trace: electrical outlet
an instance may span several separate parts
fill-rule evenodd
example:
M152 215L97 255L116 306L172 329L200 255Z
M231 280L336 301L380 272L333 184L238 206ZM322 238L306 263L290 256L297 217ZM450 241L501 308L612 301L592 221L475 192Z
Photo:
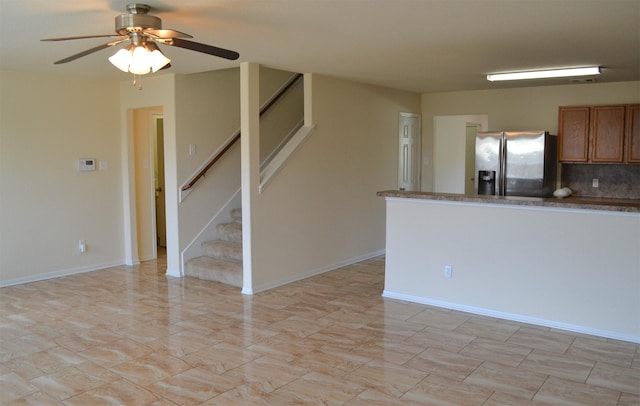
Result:
M84 240L79 240L78 244L78 248L80 253L85 253L86 251L86 241Z
M597 178L593 178L592 183L592 187L594 188L598 188L599 186L599 179Z
M446 265L444 268L444 277L448 279L450 279L452 276L452 266L450 265Z

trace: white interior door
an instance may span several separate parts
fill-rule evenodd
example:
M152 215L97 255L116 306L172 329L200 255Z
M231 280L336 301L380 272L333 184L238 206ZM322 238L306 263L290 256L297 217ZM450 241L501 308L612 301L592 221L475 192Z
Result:
M421 138L420 129L420 116L412 113L400 113L399 118L399 157L398 180L398 190L420 191L420 175L421 151L420 142Z

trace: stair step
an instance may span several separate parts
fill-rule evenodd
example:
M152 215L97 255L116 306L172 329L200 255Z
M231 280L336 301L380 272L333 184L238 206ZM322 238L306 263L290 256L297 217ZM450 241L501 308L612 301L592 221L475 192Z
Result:
M210 281L218 282L237 287L242 287L243 281L243 268L242 261L243 257L242 246L242 212L241 208L236 208L231 211L231 217L233 221L229 223L219 224L216 227L219 239L202 243L203 256L188 260L185 265L185 276L197 278Z
M242 287L242 263L235 261L230 261L220 260L205 256L192 259L186 262L185 271L185 275L205 280L213 281L237 287Z
M241 223L242 221L242 209L240 208L236 208L231 211L231 216L234 221Z
M242 224L238 222L234 222L230 223L221 224L217 225L217 229L220 239L222 240L241 243L242 241Z
M224 260L229 260L241 262L243 258L242 245L241 243L237 242L218 240L207 241L202 244L202 247L204 256L212 257L212 258Z

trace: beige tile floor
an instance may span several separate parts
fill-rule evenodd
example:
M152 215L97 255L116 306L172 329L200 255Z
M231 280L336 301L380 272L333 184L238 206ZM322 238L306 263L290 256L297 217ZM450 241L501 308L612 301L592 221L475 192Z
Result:
M384 257L370 260L256 295L244 296L235 288L190 278L165 278L163 258L134 267L121 267L0 289L0 403L10 405L314 405L640 405L640 345L478 316L411 303L383 299Z

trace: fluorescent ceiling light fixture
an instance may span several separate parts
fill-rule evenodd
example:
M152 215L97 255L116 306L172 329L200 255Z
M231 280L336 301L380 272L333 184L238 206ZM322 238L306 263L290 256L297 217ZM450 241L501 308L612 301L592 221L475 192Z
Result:
M513 72L509 73L489 74L487 76L487 81L495 81L518 80L531 79L552 78L563 77L584 76L600 74L600 67L593 67L571 68L565 69L543 70L533 71Z

